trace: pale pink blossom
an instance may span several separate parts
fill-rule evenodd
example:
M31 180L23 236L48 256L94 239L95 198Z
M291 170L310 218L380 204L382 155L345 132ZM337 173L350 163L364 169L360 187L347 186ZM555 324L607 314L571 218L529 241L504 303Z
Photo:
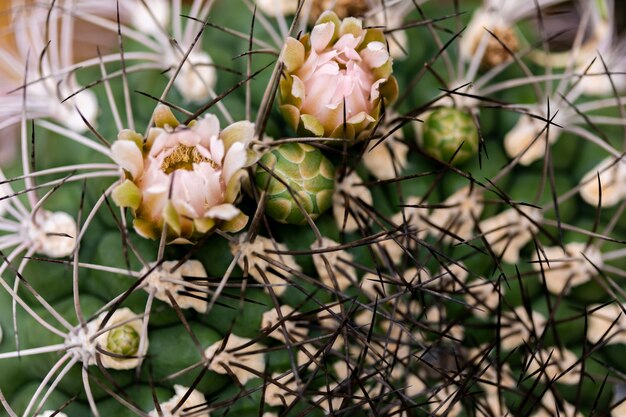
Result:
M349 17L342 21L331 11L322 15L310 34L298 40L290 38L286 41L281 57L287 72L281 80L280 93L281 109L294 129L318 136L333 136L351 139L362 139L377 121L382 99L387 104L394 100L397 93L397 84L391 74L391 61L382 31L375 29L363 29L361 20Z
M241 230L248 218L234 205L239 194L241 179L245 172L244 168L252 163L247 146L254 134L253 124L246 121L235 123L221 131L217 117L210 114L190 125L173 127L177 122L166 108L158 107L155 113L156 124L163 127L152 129L145 144L135 132L123 131L111 148L113 157L129 178L114 191L113 196L118 205L131 207L135 212L135 228L141 235L151 238L159 237L163 223L167 223L170 239L175 243L184 243L217 227L231 231Z

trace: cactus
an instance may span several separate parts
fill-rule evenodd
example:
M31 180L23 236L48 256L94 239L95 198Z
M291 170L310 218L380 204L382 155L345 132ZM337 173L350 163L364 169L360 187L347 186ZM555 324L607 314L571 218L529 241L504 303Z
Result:
M325 415L436 416L623 416L626 412L626 368L621 361L626 348L626 251L624 142L626 77L618 15L624 6L612 0L357 1L171 0L102 2L59 0L47 2L14 2L0 13L1 103L0 111L0 416L321 416Z
M283 223L302 224L306 222L307 216L314 220L331 206L335 174L333 166L320 150L306 144L292 143L287 143L267 152L261 159L255 175L255 183L261 192L267 187L268 199L266 206L266 214L275 220Z

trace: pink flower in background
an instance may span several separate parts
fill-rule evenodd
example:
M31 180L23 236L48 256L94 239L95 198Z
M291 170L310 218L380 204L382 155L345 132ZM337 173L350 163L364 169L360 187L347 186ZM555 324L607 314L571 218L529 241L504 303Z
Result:
M389 104L397 96L397 84L391 75L392 65L382 31L375 29L363 29L361 20L349 17L341 21L332 11L322 15L310 34L304 36L299 40L289 37L283 50L282 57L287 73L281 80L280 89L281 109L293 128L305 134L352 139L362 139L374 125L380 113L381 103Z

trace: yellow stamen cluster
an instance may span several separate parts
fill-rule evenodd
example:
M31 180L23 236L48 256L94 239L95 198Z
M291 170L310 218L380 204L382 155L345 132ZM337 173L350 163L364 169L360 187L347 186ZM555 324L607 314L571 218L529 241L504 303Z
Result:
M176 170L181 169L192 171L194 163L208 162L215 168L219 167L215 162L204 157L199 153L196 147L191 147L184 145L179 145L174 151L163 160L161 167L162 171L168 174Z

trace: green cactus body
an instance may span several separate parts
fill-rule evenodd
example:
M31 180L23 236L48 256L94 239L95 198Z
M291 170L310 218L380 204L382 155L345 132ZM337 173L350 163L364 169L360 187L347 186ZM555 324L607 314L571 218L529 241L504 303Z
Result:
M626 416L626 215L625 100L626 62L613 20L624 1L587 0L582 20L570 1L536 1L491 0L427 1L358 1L360 18L349 16L348 0L255 0L256 15L246 0L122 0L112 1L0 2L0 87L0 119L0 417L160 417L485 416L540 417ZM574 49L552 54L552 42L538 36L562 32L570 14ZM102 51L81 49L88 39L98 39ZM541 13L543 30L532 26Z
M334 184L334 168L331 162L324 156L320 150L310 145L298 143L287 143L269 151L261 158L260 162L282 181L275 178L263 168L258 167L255 176L255 182L257 187L261 192L267 188L267 208L266 213L275 220L287 224L301 225L306 223L306 216L301 212L303 208L313 221L331 207Z
M470 160L477 153L479 140L478 131L472 118L470 115L460 110L451 108L443 108L434 111L428 116L424 123L423 130L423 145L424 149L427 153L444 162L450 162L454 165L460 165Z

